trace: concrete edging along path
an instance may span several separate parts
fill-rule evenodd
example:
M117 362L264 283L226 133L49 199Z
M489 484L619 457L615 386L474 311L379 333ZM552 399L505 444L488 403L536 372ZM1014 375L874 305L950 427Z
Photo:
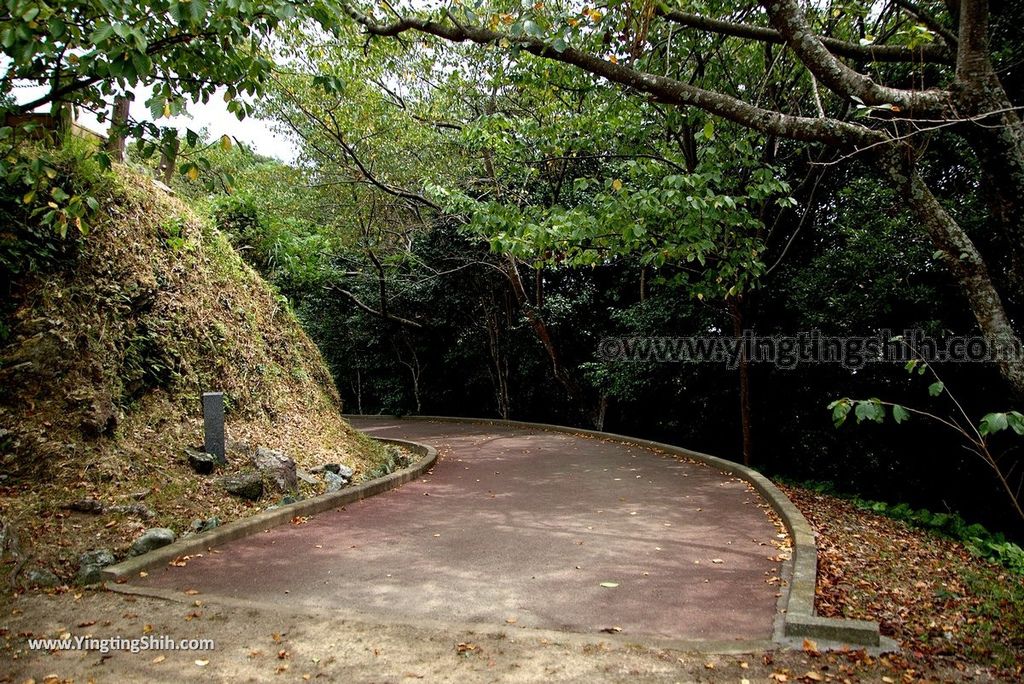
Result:
M817 566L817 553L814 533L806 519L786 495L765 476L749 467L717 457L654 441L586 429L539 423L495 419L434 416L417 416L361 415L350 414L345 417L504 425L586 435L657 449L705 463L725 473L742 479L751 484L781 518L792 540L793 548L788 589L780 600L782 619L776 630L775 640L780 643L808 638L830 643L869 647L892 646L881 642L878 622L816 616L814 606Z
M408 467L385 476L336 492L324 494L230 522L204 533L182 539L139 556L127 559L104 569L102 575L104 579L117 582L126 580L142 571L166 564L180 557L205 551L212 547L255 534L286 523L296 516L308 516L344 506L354 502L392 489L419 477L433 466L437 458L437 450L430 446L406 440L374 437L374 441L402 446L422 456L417 462Z

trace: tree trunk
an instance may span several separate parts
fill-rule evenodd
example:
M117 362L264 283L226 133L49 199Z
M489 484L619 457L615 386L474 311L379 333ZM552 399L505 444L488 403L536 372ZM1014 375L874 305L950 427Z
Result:
M743 465L751 466L753 449L750 393L749 360L743 338L744 330L744 323L741 303L739 295L727 299L732 320L734 337L740 346L740 352L738 366L740 417L742 440L742 451Z
M166 185L170 185L175 172L179 143L176 137L173 141L169 141L161 150L161 158L159 168L161 172L163 181Z
M581 393L579 385L568 370L563 367L559 353L549 329L536 307L530 302L514 257L508 256L506 269L516 300L548 355L555 378L564 388L570 400L577 400Z
M357 411L359 415L363 415L362 394L362 390L361 371L358 369L356 369L356 391L357 407Z
M1024 293L1024 124L993 66L989 41L989 7L986 1L959 2L959 31L955 82L953 92L957 114L967 120L955 129L971 146L977 158L987 201L993 221L1000 229L989 231L989 260L995 280L1006 287L1004 294L1012 294L1011 301Z
M928 234L934 246L943 256L943 260L958 282L967 299L981 332L995 349L1021 350L1021 342L1010 322L999 294L994 286L985 263L975 245L963 229L948 213L919 176L909 149L892 149L880 156L884 172L902 190L908 204ZM1017 398L1024 398L1024 360L1019 353L999 353L997 362L1000 372Z
M500 335L500 326L496 313L488 309L485 314L489 350L493 367L491 374L494 385L498 411L502 419L509 420L510 412L510 404L508 383L509 369L508 361L502 350Z
M123 164L125 152L125 128L129 115L130 99L124 95L119 95L114 98L111 117L111 123L105 148L111 154L113 161Z

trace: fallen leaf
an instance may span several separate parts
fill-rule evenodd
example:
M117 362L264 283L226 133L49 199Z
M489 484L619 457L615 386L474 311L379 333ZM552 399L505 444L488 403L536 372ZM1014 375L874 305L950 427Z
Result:
M166 660L166 656L162 655L160 655L156 657L150 662L153 664L159 664L165 661Z
M606 588L615 588L619 586L619 584L614 582L607 581L605 582L600 583L600 586Z
M184 592L187 595L197 595L201 592L195 589L189 589Z
M194 662L197 666L201 667L205 667L209 662L208 660L195 660Z
M814 671L809 671L803 675L803 678L809 680L819 682L824 681L824 677L820 674Z
M803 651L810 653L818 653L818 647L815 641L808 639L804 639L802 647Z

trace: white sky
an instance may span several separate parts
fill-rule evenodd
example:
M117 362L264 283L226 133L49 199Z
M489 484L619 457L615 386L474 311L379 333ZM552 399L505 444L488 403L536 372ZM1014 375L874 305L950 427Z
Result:
M226 134L251 147L255 152L288 163L294 163L298 152L296 144L290 139L273 132L269 121L251 118L239 121L235 115L227 111L227 106L223 99L222 88L206 104L198 103L188 105L189 116L179 116L159 120L159 125L176 127L182 135L188 127L197 132L204 128L208 130L211 140ZM131 116L138 120L153 120L144 104L149 96L149 89L135 88L135 99L131 107ZM19 102L25 102L44 94L46 88L33 86L16 88L13 93ZM92 112L80 112L78 123L100 133L106 133L109 124L99 124Z

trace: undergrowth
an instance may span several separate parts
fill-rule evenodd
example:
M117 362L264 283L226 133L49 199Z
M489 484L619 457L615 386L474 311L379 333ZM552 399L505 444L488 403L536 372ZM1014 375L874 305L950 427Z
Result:
M905 503L896 504L863 498L858 495L845 493L838 490L833 483L825 481L799 481L775 478L780 481L805 488L815 492L847 500L860 509L882 515L960 542L974 555L1002 565L1016 574L1024 576L1024 548L1006 538L1002 533L992 532L979 523L969 523L956 512L944 513L931 511L924 508L916 509Z

